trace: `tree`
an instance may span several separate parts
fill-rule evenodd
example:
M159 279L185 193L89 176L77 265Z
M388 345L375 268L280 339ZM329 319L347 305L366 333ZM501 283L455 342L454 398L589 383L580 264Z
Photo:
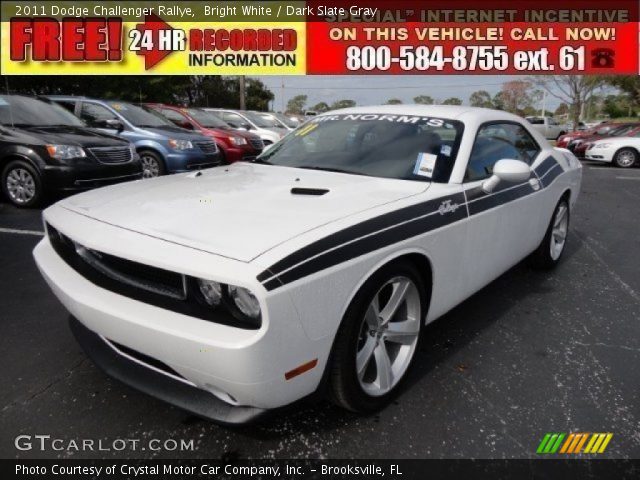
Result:
M356 102L352 100L348 99L343 99L335 102L331 105L330 110L334 110L338 109L354 107L356 104Z
M310 110L320 113L324 113L330 109L329 105L325 102L320 102L315 105L311 107L310 106Z
M8 77L9 91L37 95L70 94L135 102L154 102L193 106L232 108L239 108L239 85L236 77L220 76L202 76L14 76ZM265 110L268 106L268 102L273 99L273 93L258 79L246 78L247 108ZM1 80L4 91L5 76Z
M532 86L530 82L521 80L515 80L513 81L505 82L502 87L499 101L502 110L517 114L522 114L526 108L532 106L532 98L530 92Z
M503 92L501 91L494 96L492 102L495 109L500 110L504 110L504 103Z
M564 116L569 114L569 107L566 102L561 102L557 108L556 109L554 113L555 116Z
M543 75L533 77L532 82L546 90L549 94L570 105L571 115L574 129L577 127L583 113L583 107L593 94L595 90L601 87L605 82L605 77L600 76L560 75Z
M462 100L456 97L451 97L446 99L441 103L444 105L462 105Z
M640 76L636 75L629 75L625 76L609 76L602 78L603 82L611 85L617 88L629 96L634 106L638 106L640 103Z
M491 96L486 90L480 90L472 93L469 99L471 106L476 107L489 108L493 108L494 106Z
M387 100L386 104L389 105L395 105L404 103L401 100L397 98L392 98L388 100Z
M413 100L415 104L429 105L433 105L435 102L433 98L431 96L427 95L419 95L415 97L414 96Z
M307 100L307 95L296 95L287 102L286 111L297 114L303 114Z

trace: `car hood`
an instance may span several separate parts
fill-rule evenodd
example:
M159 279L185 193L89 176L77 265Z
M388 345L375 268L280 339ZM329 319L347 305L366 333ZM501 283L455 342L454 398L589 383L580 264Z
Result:
M43 145L48 144L73 145L86 147L127 145L129 142L109 134L88 128L68 126L36 126L32 127L24 127L12 129L6 129L15 135L15 141L19 140L27 144L38 144Z
M91 191L63 200L60 205L69 210L126 229L237 260L247 262L278 245L313 229L360 212L422 192L429 187L428 183L387 179L256 164L237 163L227 167L219 167L198 172L126 183ZM293 187L325 189L330 191L323 195L303 195L290 193Z
M173 139L184 140L204 141L209 139L202 134L198 133L178 127L168 126L165 127L137 127L143 130L150 132L160 137L164 137Z
M597 139L592 143L597 144L602 144L609 143L617 145L624 144L635 145L639 143L640 139L632 137L605 137Z

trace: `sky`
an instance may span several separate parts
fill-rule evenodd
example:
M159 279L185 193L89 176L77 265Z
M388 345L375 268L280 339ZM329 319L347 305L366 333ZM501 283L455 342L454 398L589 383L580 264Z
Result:
M420 95L428 95L440 102L450 97L457 97L463 100L463 104L469 105L469 95L478 90L487 90L492 96L499 92L504 82L519 79L526 80L528 76L506 75L450 75L446 76L432 75L406 75L402 76L380 75L363 76L359 75L325 75L321 76L262 76L256 77L263 81L276 96L271 109L278 111L283 111L287 101L295 95L304 94L308 95L307 108L323 101L330 105L336 100L347 99L355 100L358 105L369 105L382 104L391 98L399 98L405 103L413 103L413 97ZM546 108L554 111L561 101L547 94Z

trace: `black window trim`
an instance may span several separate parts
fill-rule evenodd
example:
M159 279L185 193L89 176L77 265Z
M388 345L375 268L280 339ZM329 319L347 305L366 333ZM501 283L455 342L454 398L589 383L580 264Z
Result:
M485 180L490 177L471 180L467 179L467 171L471 158L471 154L478 138L478 134L484 127L499 124L510 124L522 127L529 135L536 146L538 151L537 152L536 157L542 152L542 148L529 129L524 124L514 120L490 120L480 124L476 130L470 153L465 166L462 184L467 184ZM534 159L530 166L535 162L535 156Z

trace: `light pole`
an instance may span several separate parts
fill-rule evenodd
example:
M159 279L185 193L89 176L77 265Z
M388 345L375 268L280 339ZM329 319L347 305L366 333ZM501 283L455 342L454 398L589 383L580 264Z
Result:
M239 78L239 98L240 110L244 110L246 109L245 98L245 77L246 76L242 75Z

